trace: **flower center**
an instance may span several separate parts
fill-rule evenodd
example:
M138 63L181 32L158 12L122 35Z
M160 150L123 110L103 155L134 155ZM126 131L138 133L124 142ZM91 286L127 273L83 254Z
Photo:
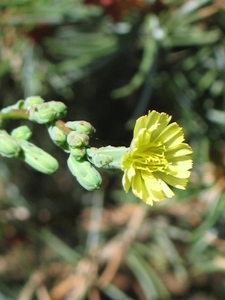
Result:
M147 147L143 147L140 149L136 149L136 150L133 157L133 162L134 162L137 169L147 170L151 172L162 171L160 172L164 171L165 172L169 164L169 163L165 156L165 147L160 144L152 143Z

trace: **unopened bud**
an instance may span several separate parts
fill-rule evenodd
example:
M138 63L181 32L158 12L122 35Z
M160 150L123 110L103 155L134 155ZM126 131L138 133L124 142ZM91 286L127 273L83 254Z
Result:
M39 104L36 104L30 107L29 110L29 119L38 123L41 124L49 123L64 116L66 113L66 105L61 102L52 101L43 103Z
M56 145L61 146L65 145L66 143L67 136L66 135L61 129L54 125L50 125L48 128L48 132L52 140Z
M17 157L19 154L21 150L21 148L17 141L12 137L4 130L0 130L0 155L10 158Z
M71 154L68 159L67 163L69 168L71 172L76 178L79 183L83 187L87 190L91 191L100 188L102 181L102 179L99 173L91 164L91 163L85 160L81 160L79 161Z
M89 138L86 134L75 131L72 131L68 134L67 138L67 142L70 147L77 147L88 146L89 142Z
M21 125L23 126L20 126L12 130L11 135L14 138L18 140L27 140L31 137L32 133L32 132L29 128L29 127L25 125Z
M67 108L65 104L63 102L57 101L49 101L48 103L50 108L54 109L55 113L55 119L59 119L64 117L65 116L67 112Z
M74 156L76 160L80 160L81 159L85 156L86 152L86 148L82 147L84 148L80 147L82 148L77 148L73 147L75 148L70 147L70 151L71 155L72 155Z
M29 112L29 119L32 121L34 121L40 124L43 124L48 123L54 120L55 118L55 114L54 110L49 107L48 103L45 103L41 104L36 104L30 107Z
M22 152L20 158L26 163L36 170L43 173L47 174L51 174L56 172L59 166L57 160L52 156L51 155L35 145L25 140L21 140L19 141L18 141L23 151Z
M44 98L43 100L40 96L30 96L32 97L27 97L24 101L24 108L27 109L33 105L38 104L40 104L44 102Z
M88 149L87 150L87 156L90 162L94 164L95 166L99 168L110 169L121 169L121 159L124 154L128 152L129 148L123 147L118 147L109 146L105 147L97 148L92 147Z
M76 131L87 134L88 135L89 135L95 132L95 128L88 122L84 121L69 121L64 124L70 129L74 131Z

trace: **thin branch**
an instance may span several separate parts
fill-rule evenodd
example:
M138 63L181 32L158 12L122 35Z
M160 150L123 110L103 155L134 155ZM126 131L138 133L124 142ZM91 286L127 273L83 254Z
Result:
M29 118L29 114L28 110L22 109L13 109L8 112L9 113L4 113L0 112L0 119L4 120L11 119L27 119Z

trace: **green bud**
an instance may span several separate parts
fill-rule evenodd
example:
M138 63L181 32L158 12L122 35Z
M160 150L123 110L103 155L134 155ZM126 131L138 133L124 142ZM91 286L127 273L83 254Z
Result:
M3 114L7 114L8 113L12 110L19 109L23 109L24 107L24 100L18 100L15 104L2 109L1 111Z
M40 104L44 102L44 98L43 100L40 96L33 96L26 98L24 101L24 108L27 109L32 106L36 104Z
M91 191L97 189L99 189L102 182L102 179L99 173L91 164L91 163L83 159L79 161L71 154L68 159L67 163L69 168L71 172L76 178L77 180L80 184L82 186L87 190Z
M49 127L48 125L48 132L52 140L56 145L60 146L64 146L66 143L67 136L61 129L54 125L50 125Z
M67 108L65 104L59 101L49 101L48 103L50 108L54 109L55 113L55 119L59 119L64 117L65 116L67 112Z
M71 155L73 155L77 161L78 160L79 160L85 156L86 152L86 148L74 148L76 147L72 148L71 146L70 151Z
M0 130L0 155L2 155L4 157L12 158L18 156L21 150L20 146L16 140L12 137L4 130Z
M56 172L59 166L57 160L52 156L51 155L35 145L25 140L18 140L19 144L23 150L20 156L21 159L26 163L36 170L43 173L47 174L51 174Z
M70 147L77 147L88 146L89 142L89 138L86 134L75 131L71 131L67 136L67 142Z
M87 134L88 135L89 135L95 132L95 128L88 122L84 121L69 121L65 123L66 127L67 127L72 130Z
M48 123L54 120L55 118L55 114L54 109L51 109L48 104L49 103L45 103L41 104L36 104L30 107L29 112L29 120L42 124Z
M29 109L29 120L34 121L40 124L50 123L51 122L62 117L66 114L66 107L62 102L50 101L51 102L47 102L39 104L32 105Z
M14 138L18 140L27 140L31 137L32 133L32 132L29 128L28 126L24 125L22 126L20 126L12 130L11 135Z
M128 152L129 148L123 147L118 147L109 146L105 147L97 148L90 147L92 148L87 149L87 156L90 162L99 168L110 169L121 169L121 159L124 154Z

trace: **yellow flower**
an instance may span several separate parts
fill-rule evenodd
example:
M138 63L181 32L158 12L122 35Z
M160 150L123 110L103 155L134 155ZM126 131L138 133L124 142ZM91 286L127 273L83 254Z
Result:
M155 111L149 111L148 115L139 118L136 122L134 130L134 136L129 149L128 153L124 154L121 161L121 167L124 172L123 181L123 187L127 193L131 186L133 194L148 204L153 205L153 201L159 201L173 196L174 194L168 185L184 190L190 175L190 170L192 166L192 160L190 156L192 149L188 144L184 143L184 136L181 129L176 122L169 124L171 117L165 113L159 113Z

